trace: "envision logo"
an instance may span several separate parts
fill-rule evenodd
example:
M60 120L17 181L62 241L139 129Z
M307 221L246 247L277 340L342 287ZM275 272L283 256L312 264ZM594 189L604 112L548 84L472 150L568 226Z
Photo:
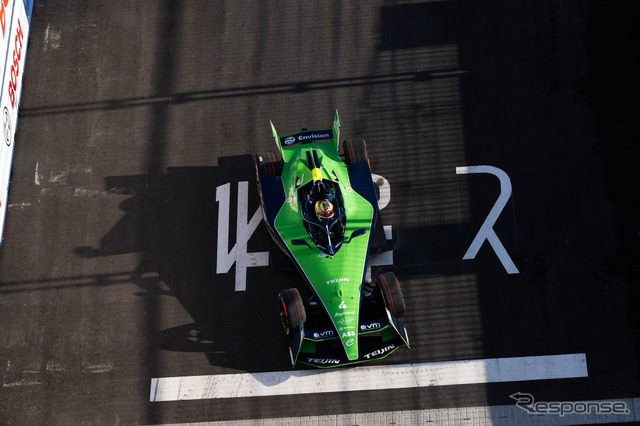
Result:
M316 139L324 139L331 138L331 135L327 133L314 133L310 134L297 136L299 140Z

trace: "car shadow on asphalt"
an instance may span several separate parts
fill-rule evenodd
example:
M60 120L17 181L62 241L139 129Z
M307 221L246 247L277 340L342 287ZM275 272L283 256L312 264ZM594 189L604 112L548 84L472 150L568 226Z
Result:
M252 155L219 158L218 167L186 167L168 168L167 173L155 176L112 176L105 178L106 191L130 196L119 205L125 215L92 247L75 247L74 254L85 258L106 257L129 253L140 253L141 259L131 280L140 289L132 293L132 297L144 297L147 301L147 342L151 366L154 362L154 351L202 352L211 365L248 371L264 371L291 368L287 351L288 343L279 321L276 300L278 291L299 278L296 273L264 273L269 266L246 268L245 290L238 290L234 265L222 273L216 273L218 257L232 257L236 245L237 209L245 207L251 216L259 213L259 200L256 188ZM158 307L163 297L174 297L192 319L191 323L177 323L173 327L158 329L155 324L168 323ZM226 229L218 230L217 188L229 184L229 223ZM267 252L267 231L261 224L248 239L246 252ZM219 237L229 239L229 252L217 256L216 242ZM237 202L240 182L245 182L247 199Z

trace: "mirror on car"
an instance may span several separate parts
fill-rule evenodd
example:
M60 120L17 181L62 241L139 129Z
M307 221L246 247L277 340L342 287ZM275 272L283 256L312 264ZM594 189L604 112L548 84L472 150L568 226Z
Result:
M304 239L294 239L290 241L292 245L297 245L306 246L312 249L312 247L309 243L309 242Z
M359 236L366 234L366 229L364 228L359 228L361 229L357 229L352 232L347 242L347 243L351 242L352 239Z

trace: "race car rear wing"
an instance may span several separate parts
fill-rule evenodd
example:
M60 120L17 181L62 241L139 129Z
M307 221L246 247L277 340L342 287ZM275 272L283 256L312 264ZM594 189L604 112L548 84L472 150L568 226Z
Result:
M283 154L283 150L301 144L321 142L331 142L335 143L337 153L339 146L339 138L340 124L338 112L336 109L332 128L328 129L312 130L303 130L299 132L282 136L278 135L273 122L270 121L271 130L276 144L281 154Z

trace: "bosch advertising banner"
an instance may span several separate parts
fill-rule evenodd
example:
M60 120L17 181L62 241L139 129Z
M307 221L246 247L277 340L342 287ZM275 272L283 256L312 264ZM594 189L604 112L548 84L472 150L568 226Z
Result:
M3 126L3 132L0 143L0 245L2 241L2 237L7 211L7 205L9 182L15 142L14 138L17 124L19 103L22 86L22 79L24 68L33 0L0 0L0 58L3 66L0 104Z

